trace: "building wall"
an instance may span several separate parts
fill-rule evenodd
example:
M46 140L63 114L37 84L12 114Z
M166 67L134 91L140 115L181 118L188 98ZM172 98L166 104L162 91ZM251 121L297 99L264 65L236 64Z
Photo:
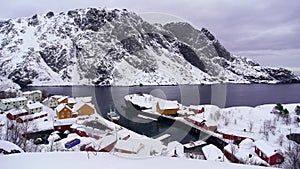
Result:
M225 150L224 153L225 157L233 163L240 163L240 161L232 154Z
M160 109L159 104L157 104L156 107L156 111L161 114L164 115L174 115L178 113L176 112L180 109L168 109L164 110Z
M26 113L21 113L17 115L13 115L10 113L7 114L7 118L11 120L14 120L21 116L28 115L28 112L24 112Z
M7 110L11 109L25 106L27 104L27 100L24 100L20 101L14 101L5 103L1 102L0 103L0 109L3 110Z
M57 100L51 98L48 103L48 105L50 108L54 108L58 106L58 104Z
M91 107L86 104L84 104L78 111L78 116L90 115L95 113L95 112L94 108Z
M37 113L42 111L42 107L37 107L39 108L31 109L27 109L27 111L31 114Z
M277 154L274 155L270 157L270 163L269 164L271 165L280 164L284 162L284 157L277 153ZM278 160L280 161L277 161Z
M29 100L31 100L35 102L38 101L40 101L42 97L42 94L38 92L34 92L36 93L27 94L23 94L23 96L27 98Z
M63 100L59 102L59 104L64 103L68 103L68 98L67 98L63 99Z
M59 119L72 118L72 111L69 109L65 107L66 108L63 108L59 113L58 111L57 115Z

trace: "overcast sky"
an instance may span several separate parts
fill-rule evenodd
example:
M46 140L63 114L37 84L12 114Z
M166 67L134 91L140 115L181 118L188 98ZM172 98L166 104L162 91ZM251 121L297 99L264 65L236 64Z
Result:
M264 65L275 66L300 67L300 1L298 0L199 0L195 1L163 0L153 0L149 1L135 0L12 0L8 1L4 0L0 0L0 18L30 17L36 13L45 13L49 11L57 12L66 11L70 9L90 7L125 8L139 14L152 13L161 13L170 15L174 18L177 17L189 22L194 26L200 29L204 27L210 30L221 42L230 51L235 54L250 56ZM160 20L163 18L156 18Z

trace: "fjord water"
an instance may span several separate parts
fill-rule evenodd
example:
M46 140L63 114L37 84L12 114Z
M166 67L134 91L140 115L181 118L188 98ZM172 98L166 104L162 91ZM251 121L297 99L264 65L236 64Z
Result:
M254 106L271 103L300 103L300 84L219 84L216 85L191 85L169 86L144 86L122 87L98 87L84 86L60 87L56 86L48 87L30 87L22 89L25 90L35 90L33 89L46 90L50 96L51 95L57 94L73 96L92 96L97 112L106 118L106 114L110 108L115 108L121 116L119 124L141 134L152 137L157 137L164 134L171 134L172 136L165 141L177 140L183 143L198 139L193 135L188 133L189 129L175 124L162 123L137 117L138 112L134 112L126 107L124 96L133 93L147 93L162 98L172 100L176 100L185 105L212 104L217 105L220 107L245 106Z

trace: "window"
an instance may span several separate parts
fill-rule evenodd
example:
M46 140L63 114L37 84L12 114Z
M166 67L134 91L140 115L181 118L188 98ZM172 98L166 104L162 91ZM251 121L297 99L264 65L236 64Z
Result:
M280 157L279 159L278 157L276 160L276 163L280 163L281 161Z

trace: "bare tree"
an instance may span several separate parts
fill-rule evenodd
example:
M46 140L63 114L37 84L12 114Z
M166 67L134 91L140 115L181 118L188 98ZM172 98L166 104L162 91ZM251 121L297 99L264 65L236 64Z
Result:
M284 145L283 144L284 139L284 135L282 133L278 138L277 140L280 146Z
M292 147L291 151L287 151L285 155L286 155L285 160L282 166L283 166L284 169L300 169L300 145L299 145L295 143L294 143Z
M6 125L6 129L5 134L3 139L11 142L17 145L23 149L25 151L27 151L27 145L28 138L26 135L29 131L30 128L33 128L34 125L33 122L29 122L19 123L15 121L9 120L7 120Z
M269 139L269 132L271 128L271 120L265 120L262 127L263 127L262 132L268 142Z
M254 123L253 121L250 121L248 125L249 125L249 131L252 132Z

